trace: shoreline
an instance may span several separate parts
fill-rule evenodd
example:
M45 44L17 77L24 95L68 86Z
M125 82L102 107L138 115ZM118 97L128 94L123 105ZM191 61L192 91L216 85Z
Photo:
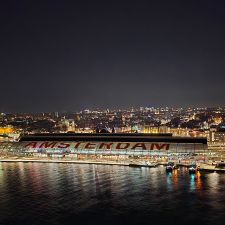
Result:
M78 164L93 164L110 165L114 165L129 166L130 163L126 162L117 162L109 161L105 162L101 161L81 160L64 160L46 159L0 159L0 163L3 162L22 162L26 163L30 162L45 163L61 163Z
M113 165L122 166L137 167L141 168L145 167L152 168L157 167L161 165L165 166L167 164L165 163L155 163L147 165L141 164L139 163L141 162L128 162L124 161L120 162L108 161L103 161L83 160L67 160L47 159L11 159L7 158L9 159L0 159L0 163L20 163L18 162L27 163L54 163L81 164L86 164L105 165ZM199 171L208 172L212 172L225 173L225 169L223 169L215 168L214 166L210 166L205 164L206 165L200 165ZM191 165L187 164L179 164L179 167L188 167Z
M123 161L119 162L111 161L103 161L85 160L66 160L48 159L0 159L0 163L4 162L13 163L19 162L26 163L32 162L33 163L60 163L79 164L87 164L106 165L113 165L122 166L137 167L141 168L142 167L146 167L150 168L159 166L160 165L167 165L164 163L158 163L146 164L142 164L139 162L133 162Z

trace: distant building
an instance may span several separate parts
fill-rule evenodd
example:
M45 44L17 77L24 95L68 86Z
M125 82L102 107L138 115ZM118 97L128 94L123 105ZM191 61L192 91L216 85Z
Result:
M143 125L145 126L141 129L143 129L143 133L149 134L148 133L150 134L153 133L157 134L155 133L159 133L159 127L155 126L147 125Z
M8 126L6 127L0 127L0 141L14 141L19 137L20 133L15 128Z
M187 128L170 128L170 132L174 135L172 136L179 136L186 137L190 136L189 131L191 131Z
M223 120L222 117L218 116L214 116L216 117L213 117L214 123L216 125L220 125L218 124L222 123Z
M165 126L160 126L159 129L159 133L170 133L170 128L169 127L164 125Z
M11 134L15 132L15 129L12 127L8 127L10 126L6 127L0 127L0 135L7 134Z
M61 126L63 131L66 132L75 132L75 123L73 119L63 119L61 122Z
M209 137L210 137L209 140L210 142L225 143L225 132L221 132L215 131L217 132L211 131Z

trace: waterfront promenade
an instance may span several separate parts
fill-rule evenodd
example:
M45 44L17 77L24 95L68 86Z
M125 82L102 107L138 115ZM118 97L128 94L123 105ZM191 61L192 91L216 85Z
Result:
M105 161L87 160L67 160L49 159L45 159L23 158L14 159L8 158L3 158L5 159L0 159L0 162L25 162L23 163L30 162L47 163L66 163L83 164L94 164L111 165L116 165L129 166L129 162L123 161L118 162L112 161Z
M168 163L166 162L156 162L132 160L121 161L99 160L73 160L51 159L47 159L27 158L0 158L0 162L17 163L21 162L24 163L30 163L28 162L37 163L54 163L75 164L89 164L108 165L127 166L148 167L155 167L161 165L165 165ZM198 166L200 171L215 172L225 172L225 168L217 168L216 164L213 164L209 162L195 162ZM190 167L192 163L191 161L183 161L185 162L175 163L180 167Z

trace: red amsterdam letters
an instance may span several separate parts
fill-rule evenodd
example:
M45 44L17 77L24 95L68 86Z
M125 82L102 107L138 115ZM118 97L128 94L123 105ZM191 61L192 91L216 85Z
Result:
M67 148L74 149L78 149L99 150L103 149L108 150L169 150L170 146L170 144L166 143L159 143L139 142L141 143L133 142L83 142L66 142L68 143L60 142L26 142L25 146L23 147L28 148L33 148L37 149L41 148L41 149L45 148L50 148L50 149L54 148L63 149Z

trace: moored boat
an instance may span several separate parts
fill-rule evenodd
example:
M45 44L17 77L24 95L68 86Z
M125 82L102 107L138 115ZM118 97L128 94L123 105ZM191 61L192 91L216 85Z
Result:
M128 165L131 167L155 167L159 164L148 162L136 162L138 163L133 162Z
M192 164L189 168L188 171L189 169L189 174L195 174L198 170L198 166L197 168L196 164Z
M166 167L166 172L172 172L174 168L174 163L172 162L168 162L167 166Z

